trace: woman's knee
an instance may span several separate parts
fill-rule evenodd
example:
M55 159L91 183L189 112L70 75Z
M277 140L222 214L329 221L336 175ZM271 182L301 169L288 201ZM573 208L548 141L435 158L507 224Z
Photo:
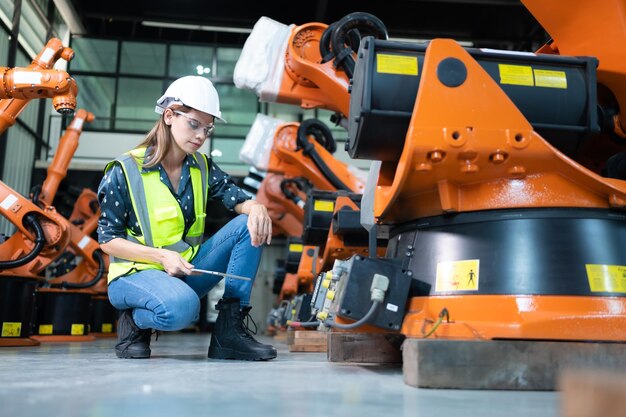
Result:
M232 225L240 239L244 238L245 239L250 239L249 231L247 224L248 220L248 216L244 214L241 214L231 220Z
M167 296L160 300L160 305L154 309L155 315L155 320L163 329L172 331L184 329L199 318L200 302L198 297L190 287L189 292L174 294Z

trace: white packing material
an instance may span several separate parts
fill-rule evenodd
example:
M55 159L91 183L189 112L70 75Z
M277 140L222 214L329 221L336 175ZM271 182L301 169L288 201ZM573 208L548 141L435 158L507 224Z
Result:
M280 88L285 69L285 55L287 44L293 25L288 26L263 16L257 22L245 43L241 54L235 67L233 77L235 85L239 88L254 91L261 101L275 102Z
M286 121L261 114L257 114L256 118L249 131L239 154L239 160L253 166L259 170L267 171L270 157L270 153L273 146L275 133L278 127Z

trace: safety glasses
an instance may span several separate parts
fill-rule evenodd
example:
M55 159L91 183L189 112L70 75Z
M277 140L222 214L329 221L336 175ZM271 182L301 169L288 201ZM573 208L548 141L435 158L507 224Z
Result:
M203 125L198 121L187 114L181 111L174 111L175 114L180 115L186 118L189 126L192 130L197 131L200 129L202 129L205 136L210 137L213 133L215 127L213 123L207 125Z

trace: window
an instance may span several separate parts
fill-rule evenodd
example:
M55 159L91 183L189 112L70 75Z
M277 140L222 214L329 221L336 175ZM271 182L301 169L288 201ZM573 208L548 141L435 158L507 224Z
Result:
M214 76L213 71L213 47L208 47L175 45L171 45L170 49L168 71L168 75L173 78L177 78L188 75L202 75L208 77Z
M89 124L89 128L108 130L112 128L112 113L115 94L115 78L81 75L74 76L79 89L79 93L77 97L77 108L82 108L93 113L97 118Z
M216 135L238 136L244 139L253 122L257 112L257 108L258 98L254 93L236 88L233 84L215 84L220 98L220 109L224 118L228 123L226 124L218 123L216 130Z
M46 36L49 23L43 20L32 5L28 2L22 2L20 22L18 39L24 48L34 57L40 51L47 41Z
M12 26L11 22L13 17L14 9L14 0L0 0L0 16L5 24L10 28Z
M126 74L130 74L158 76L165 76L165 61L166 45L151 43L129 42L122 42L121 53L121 59L120 72Z
M74 38L72 42L71 46L75 53L75 57L70 64L71 71L99 72L112 73L116 72L117 62L118 41L83 38Z
M235 66L239 58L241 53L241 49L237 48L217 48L217 72L216 76L223 77L228 77L232 78L234 71Z
M145 132L151 129L157 119L157 115L154 111L156 101L160 96L163 89L163 84L161 80L157 80L120 77L118 81L118 92L116 106L114 126L116 129L127 130L136 130Z

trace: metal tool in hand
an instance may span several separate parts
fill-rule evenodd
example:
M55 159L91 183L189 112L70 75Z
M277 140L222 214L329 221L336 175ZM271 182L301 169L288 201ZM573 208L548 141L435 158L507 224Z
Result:
M202 269L192 268L192 272L197 272L207 274L216 275L229 278L242 280L249 281L252 279L250 278L236 275L225 273L214 271L206 270Z

